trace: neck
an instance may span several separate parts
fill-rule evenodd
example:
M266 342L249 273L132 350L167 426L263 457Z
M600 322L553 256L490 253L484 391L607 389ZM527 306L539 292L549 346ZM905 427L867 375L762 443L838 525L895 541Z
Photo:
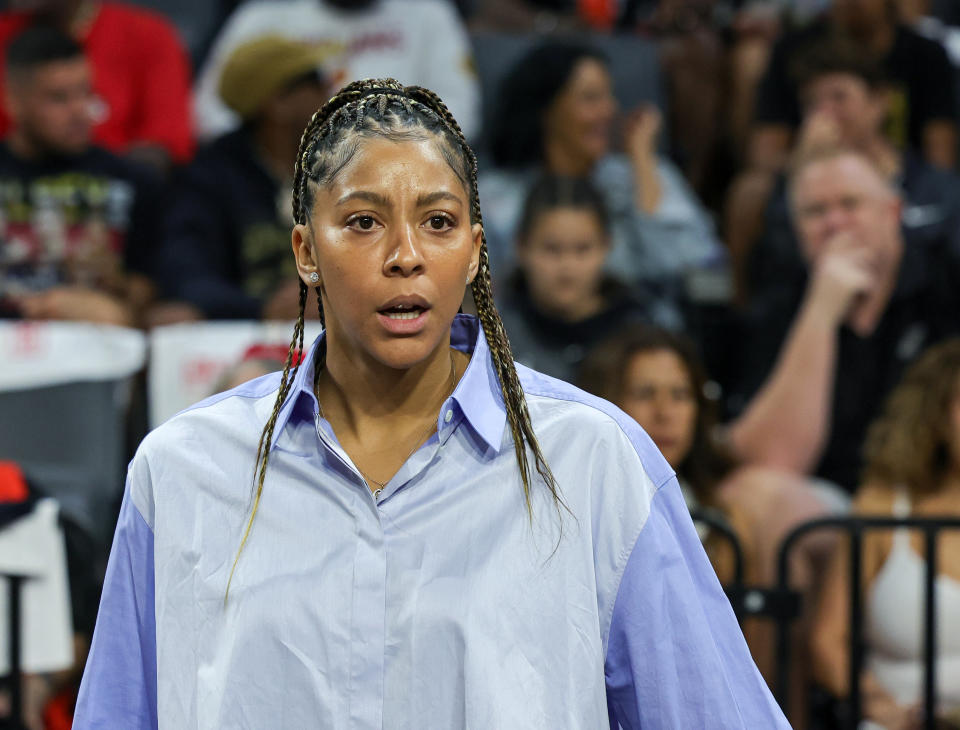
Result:
M545 160L546 166L553 174L572 177L581 177L589 174L593 165L592 160L576 155L555 140L548 140L545 145Z
M450 395L463 368L463 354L451 352L449 333L430 356L408 369L392 368L355 349L341 346L344 340L331 326L327 332L327 349L325 366L318 378L317 393L326 417L341 428L345 427L363 441L363 434L374 439L391 432L406 434L412 424L421 424L435 417L444 400Z
M266 119L254 125L253 130L254 144L263 164L274 178L281 182L291 179L298 152L299 139L296 133L280 125L274 124Z

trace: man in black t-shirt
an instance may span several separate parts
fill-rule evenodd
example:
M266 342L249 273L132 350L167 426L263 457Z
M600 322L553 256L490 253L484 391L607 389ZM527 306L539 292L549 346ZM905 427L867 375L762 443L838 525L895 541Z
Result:
M956 160L958 110L954 92L955 85L949 59L941 45L918 34L897 22L895 6L886 0L835 0L826 18L802 30L785 34L775 46L765 75L757 91L754 132L750 143L750 166L768 169L780 169L801 118L798 90L793 71L794 61L810 46L831 38L841 37L854 44L862 55L877 62L889 81L890 100L887 134L899 148L914 147L929 163L951 169Z
M729 431L734 449L747 460L802 473L814 473L852 491L858 486L862 444L868 426L906 367L925 347L960 330L959 266L949 246L905 244L901 226L901 199L869 157L846 147L820 147L798 162L791 178L790 203L801 252L808 269L793 280L787 277L753 303L741 356L741 382L732 400L749 403Z
M89 68L80 48L73 39L51 28L28 29L10 44L7 56L7 87L13 130L0 145L0 315L37 319L62 319L133 325L153 293L149 276L159 197L151 173L90 144L95 100L91 87Z
M931 166L911 149L897 150L884 133L883 123L888 107L884 78L875 65L858 58L854 50L843 44L831 43L815 47L798 60L795 70L803 118L795 147L799 152L822 145L846 144L867 156L901 194L903 206L901 220L905 242L925 246L941 246L960 229L960 178L954 172ZM805 266L794 234L784 178L780 178L766 209L763 230L750 256L747 277L751 296L762 296L765 288L782 286L783 278L793 272L803 273Z

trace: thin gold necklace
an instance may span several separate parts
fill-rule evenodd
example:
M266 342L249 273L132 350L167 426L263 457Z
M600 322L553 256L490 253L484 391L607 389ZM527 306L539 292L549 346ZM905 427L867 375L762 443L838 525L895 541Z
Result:
M410 451L402 460L401 465L407 461L416 451L424 441L431 434L435 427L435 423L432 419L426 431L419 437ZM447 393L443 400L444 401L451 396L455 386L456 369L452 351L450 355L451 368L448 383ZM367 481L377 485L378 487L374 492L374 497L377 499L387 484L372 478L355 463L354 465L360 473ZM319 396L317 384L315 380L315 394L317 398L319 413L322 418L326 419Z

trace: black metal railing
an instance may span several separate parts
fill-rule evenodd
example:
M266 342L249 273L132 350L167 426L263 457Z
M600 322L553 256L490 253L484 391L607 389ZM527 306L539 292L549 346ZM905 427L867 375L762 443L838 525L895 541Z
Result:
M8 585L9 596L8 603L9 672L10 711L9 720L5 727L14 728L21 728L23 712L22 677L22 592L23 584L30 577L25 575L12 573L0 573L0 578L5 578Z
M784 538L778 553L778 585L775 592L781 596L796 595L790 588L789 561L791 551L802 538L815 531L836 530L846 533L850 538L850 644L849 683L850 691L847 726L853 730L858 726L861 715L860 679L863 665L863 608L861 585L863 536L866 531L908 529L923 532L926 562L924 601L924 728L931 730L936 727L936 610L937 540L943 530L960 530L960 517L846 517L814 519L799 525ZM787 706L791 656L790 629L794 617L774 613L770 615L777 623L777 662L776 697L782 708Z

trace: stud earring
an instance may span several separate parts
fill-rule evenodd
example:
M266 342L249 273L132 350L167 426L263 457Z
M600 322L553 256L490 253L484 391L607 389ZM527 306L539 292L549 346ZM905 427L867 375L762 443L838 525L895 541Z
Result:
M308 279L309 277L310 282L314 284L318 283L320 279L319 274L315 271L310 273Z

